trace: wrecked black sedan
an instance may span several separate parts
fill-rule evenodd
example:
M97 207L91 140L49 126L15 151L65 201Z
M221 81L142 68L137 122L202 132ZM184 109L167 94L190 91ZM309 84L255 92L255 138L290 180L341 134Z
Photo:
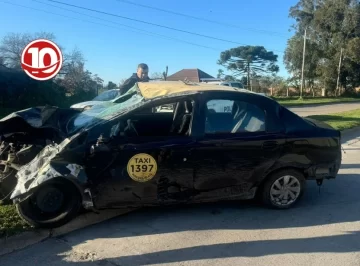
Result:
M115 103L104 108L94 116L85 119L77 116L67 122L66 130L71 135L58 144L49 144L29 163L18 170L16 187L11 196L17 207L19 214L29 223L37 227L58 227L73 219L81 208L96 211L109 208L134 207L229 200L240 200L258 197L268 206L280 209L292 207L302 196L307 180L317 181L319 185L325 179L336 178L341 162L340 132L323 123L299 117L270 98L240 89L211 85L164 81L166 82L138 83ZM161 106L172 106L171 111L161 112Z

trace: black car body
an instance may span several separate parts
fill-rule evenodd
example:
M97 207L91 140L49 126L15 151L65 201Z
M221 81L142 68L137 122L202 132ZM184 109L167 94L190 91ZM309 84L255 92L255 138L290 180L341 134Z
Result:
M65 139L59 144L49 144L28 164L17 172L17 185L11 197L17 205L20 215L33 225L41 227L54 227L64 224L75 216L81 206L87 209L100 209L124 207L133 207L226 200L252 199L258 194L266 204L276 208L288 208L297 202L303 192L306 180L321 180L336 178L341 162L341 151L340 132L321 122L301 118L270 98L243 90L215 85L195 84L186 84L182 82L156 82L152 83L139 83L113 106L108 108L99 116L71 132L71 137ZM156 112L164 105L175 105L173 112ZM233 102L232 108L225 107L221 109L222 101Z

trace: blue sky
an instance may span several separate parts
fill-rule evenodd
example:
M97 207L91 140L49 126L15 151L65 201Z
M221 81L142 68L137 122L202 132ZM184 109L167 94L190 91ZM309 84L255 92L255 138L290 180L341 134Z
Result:
M290 7L296 4L297 0L256 0L252 1L240 0L183 0L179 1L161 0L128 0L138 3L219 22L234 25L235 27L221 25L136 6L116 0L58 0L60 1L144 21L232 41L240 44L225 42L188 34L120 18L105 15L62 5L44 0L35 1L31 0L0 0L0 25L7 25L0 28L0 38L10 32L30 32L45 31L54 33L57 38L56 42L69 50L76 47L82 51L86 59L86 68L92 72L97 74L106 81L110 80L117 83L124 78L128 78L136 69L137 63L146 62L150 68L150 73L164 71L168 65L170 75L184 68L198 68L215 77L220 67L217 63L221 51L242 45L261 45L279 55L280 75L288 76L283 64L283 52L286 47L286 42L293 34L289 30L294 21L288 17ZM139 32L126 26L133 27L173 38L179 39L179 41L171 40ZM29 9L4 3L4 1L37 9L45 10L45 12ZM90 17L58 8L53 6L69 9L95 17ZM210 47L209 48L200 47L181 42L180 40ZM54 5L50 6L43 3Z

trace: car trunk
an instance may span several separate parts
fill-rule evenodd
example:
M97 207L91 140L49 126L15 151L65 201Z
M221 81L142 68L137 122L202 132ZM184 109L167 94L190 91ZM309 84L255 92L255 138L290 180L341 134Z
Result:
M316 126L316 127L328 129L335 130L337 130L332 127L333 126L328 125L328 124L318 120L306 117L302 118L306 121L307 121Z

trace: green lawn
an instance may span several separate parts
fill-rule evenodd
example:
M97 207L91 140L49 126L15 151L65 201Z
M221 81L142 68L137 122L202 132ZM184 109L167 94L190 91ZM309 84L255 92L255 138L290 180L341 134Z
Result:
M342 130L349 129L355 127L360 126L360 109L357 109L353 110L339 113L335 113L327 115L318 115L308 116L311 118L322 121L328 124L337 129Z
M311 98L313 97L304 98L301 100L297 97L294 97L290 98L273 98L281 104L285 106L296 106L300 105L321 104L334 103L347 102L360 102L360 98L342 97L321 97Z
M17 213L14 205L3 205L5 206L0 205L0 238L10 236L20 232L28 230L32 228L24 222L18 215Z

